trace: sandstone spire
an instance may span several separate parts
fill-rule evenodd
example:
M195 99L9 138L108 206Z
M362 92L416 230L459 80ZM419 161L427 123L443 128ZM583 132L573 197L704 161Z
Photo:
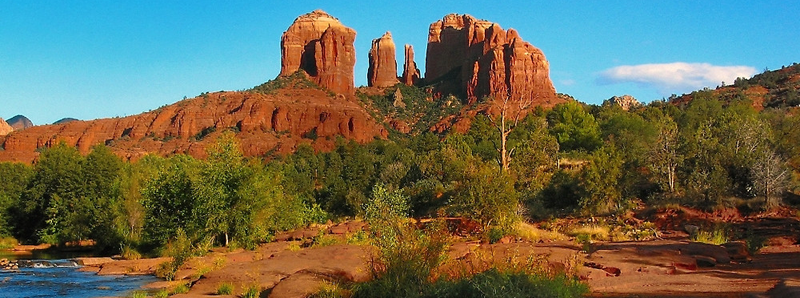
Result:
M367 77L368 81L368 86L373 87L387 87L392 86L398 83L397 74L397 67L395 51L395 45L392 39L391 33L387 31L383 36L372 41L372 46L369 53L369 65Z
M353 29L345 26L337 19L321 10L316 10L310 13L298 17L282 36L281 41L281 71L280 76L290 75L299 70L305 71L317 84L334 92L350 96L354 94L354 76L355 54L354 44L356 33Z
M415 63L414 58L414 51L412 46L406 43L405 48L405 53L404 70L401 78L401 82L409 86L416 84L420 77L420 72Z

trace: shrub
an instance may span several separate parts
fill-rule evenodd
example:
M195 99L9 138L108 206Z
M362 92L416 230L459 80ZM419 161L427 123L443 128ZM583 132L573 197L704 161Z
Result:
M216 292L217 295L231 295L233 292L233 285L229 283L223 283L219 285Z
M175 294L184 294L189 292L189 286L186 284L182 284L180 285L179 285L174 288L173 288L172 292L173 296Z
M11 237L2 237L4 238L0 238L0 250L11 249L20 243L15 238Z
M251 286L242 294L242 298L257 298L260 296L260 292L258 288L255 286Z

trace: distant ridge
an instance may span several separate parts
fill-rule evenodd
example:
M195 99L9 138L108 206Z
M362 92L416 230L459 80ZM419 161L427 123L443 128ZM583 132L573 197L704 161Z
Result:
M34 126L34 124L26 117L22 115L17 115L5 121L16 130L21 130L29 128Z
M67 117L69 118L63 118L53 123L55 125L69 123L67 122L79 121L79 119L71 118Z

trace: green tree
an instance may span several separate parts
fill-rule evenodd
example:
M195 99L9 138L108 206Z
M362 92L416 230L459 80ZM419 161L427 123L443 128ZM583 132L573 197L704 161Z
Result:
M228 246L230 233L236 217L241 215L231 211L238 210L237 206L245 202L238 191L248 182L249 177L253 175L250 168L246 165L243 155L234 135L230 133L225 133L216 142L207 149L208 156L200 173L200 181L193 186L193 191L196 195L198 200L198 211L199 217L203 222L205 232L210 234L214 238L219 235L224 235L224 245Z
M572 101L557 105L548 113L547 117L551 135L555 136L558 141L562 151L581 151L590 152L601 146L600 129L598 124L593 116L585 111L579 103Z
M6 237L11 236L14 229L13 225L15 222L12 217L15 210L15 206L19 204L23 194L33 174L33 168L27 165L20 163L1 162L0 165L0 237Z
M579 203L582 210L588 214L605 214L622 209L623 198L619 186L619 180L622 175L622 166L624 162L620 153L616 147L612 144L607 144L592 154L590 163L584 170L581 176L582 197Z
M88 238L90 229L87 225L89 216L87 208L91 207L85 196L86 188L82 173L83 158L76 149L62 142L57 145L42 151L39 160L34 166L34 172L31 182L22 197L15 213L14 221L19 223L15 232L17 238L29 241L39 240L43 242L55 244Z
M470 166L464 180L460 181L454 195L450 198L449 209L454 215L467 217L475 220L482 224L484 228L497 227L504 229L510 228L519 218L517 212L519 205L519 195L514 186L514 182L508 173L498 171L494 168L483 163L478 163Z
M204 226L201 221L200 209L194 196L194 186L199 166L197 161L190 157L182 155L177 155L170 158L167 165L156 173L154 177L146 183L142 191L146 213L143 233L147 243L152 248L164 247L170 239L177 235L178 228L182 228L190 238L197 239L202 236L200 232Z

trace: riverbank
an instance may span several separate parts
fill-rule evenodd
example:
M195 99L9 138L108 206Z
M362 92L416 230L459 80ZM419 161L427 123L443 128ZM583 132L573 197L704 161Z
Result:
M455 236L449 248L447 267L458 268L483 262L501 263L533 257L552 270L567 270L590 286L590 297L784 297L789 293L800 292L800 246L797 238L800 221L793 217L726 218L726 222L735 230L750 231L762 239L755 251L746 241L735 241L720 245L690 241L691 236L685 229L694 225L704 226L703 221L716 219L686 211L681 213L664 212L652 215L652 221L660 218L658 238L646 241L598 241L582 242L572 236L555 237L542 230L535 230L540 239L518 237L504 238L493 244ZM160 281L143 286L154 293L160 291L178 297L201 297L215 294L224 285L231 287L235 296L255 288L264 297L302 297L330 285L360 282L370 278L370 246L347 243L362 226L352 231L345 226L336 225L302 229L277 235L277 241L263 244L253 251L217 249L202 257L190 259L180 268L171 282ZM168 258L136 260L113 260L82 268L100 274L152 274L159 265Z

